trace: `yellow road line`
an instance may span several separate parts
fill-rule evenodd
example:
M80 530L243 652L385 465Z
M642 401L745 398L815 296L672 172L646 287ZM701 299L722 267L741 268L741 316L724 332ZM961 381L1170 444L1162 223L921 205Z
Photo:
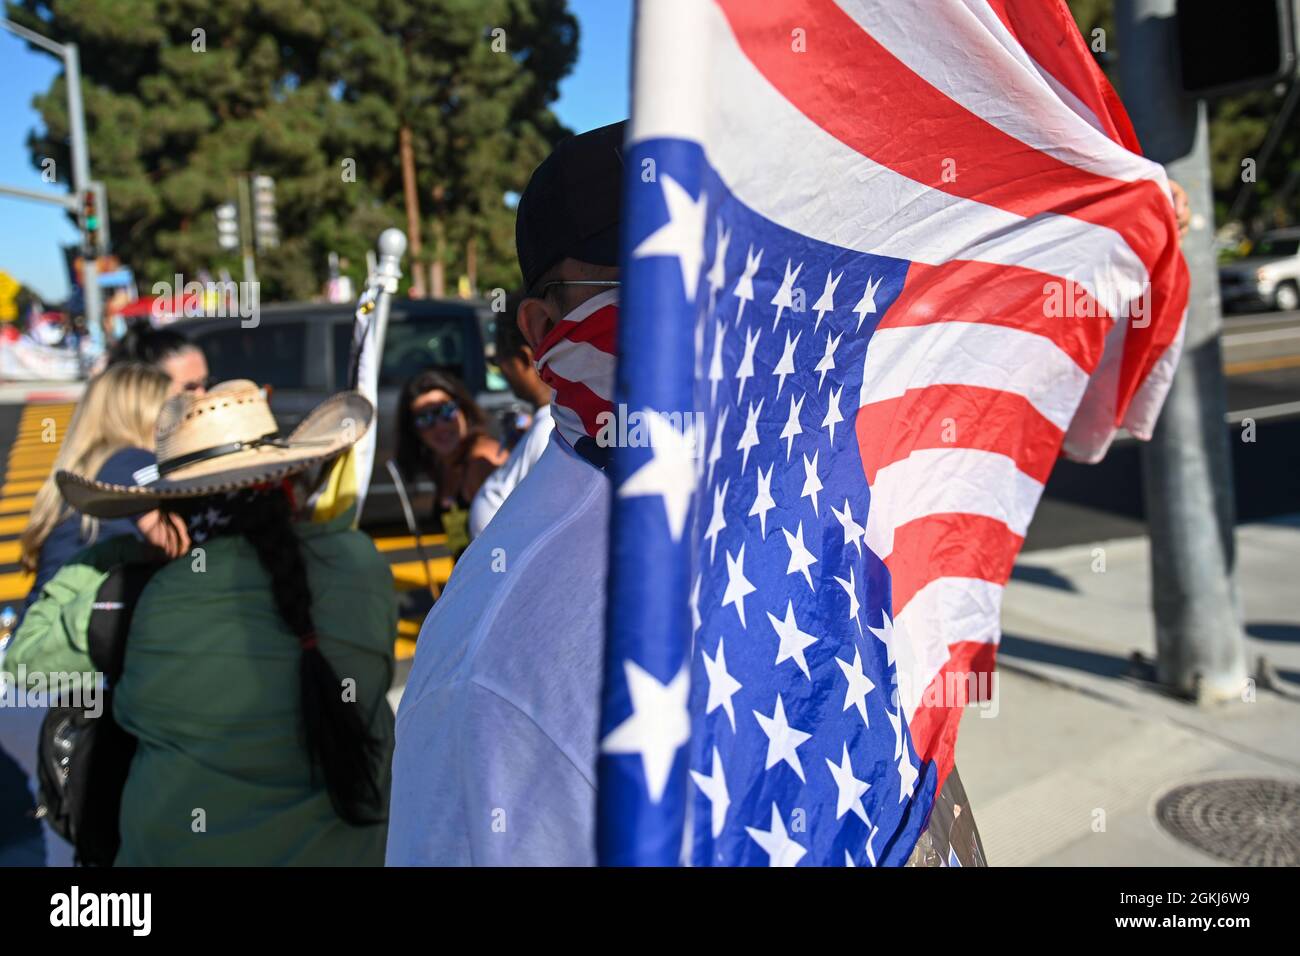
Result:
M398 623L398 636L414 638L418 636L420 629L422 625L422 621L417 621L409 619L400 619Z
M21 555L21 546L19 540L0 540L0 564L17 564Z
M420 561L410 561L390 565L396 587L400 590L409 590L427 587L424 567ZM440 584L445 583L453 569L451 557L435 558L429 562L429 569L435 583Z
M59 457L59 451L62 445L42 445L18 449L10 447L9 454L4 456L11 469L18 461L28 464L51 462Z
M57 455L61 446L57 444L45 443L36 443L28 445L19 444L11 446L6 461L12 461L16 459L30 459L37 458L47 461L52 461Z
M44 483L44 479L34 480L8 481L0 485L0 493L5 494L33 494L39 490Z
M58 454L61 446L52 444L19 449L10 448L6 458L7 463L12 466L17 461L29 461L33 460L52 461Z
M4 482L17 481L36 480L43 483L50 474L50 468L45 469L14 472L8 473L0 484Z
M23 513L29 512L34 502L34 496L22 496L20 497L0 497L0 515Z
M373 538L376 548L381 552L389 552L416 548L416 540L414 536L396 536L394 537L377 537ZM426 547L446 545L446 534L441 534L421 535L421 540Z
M1231 363L1224 366L1225 375L1231 376L1263 371L1300 367L1300 355L1275 358Z
M397 660L404 660L412 658L415 653L416 641L409 638L398 638L395 643L395 656Z
M20 422L16 430L17 435L41 435L51 426L55 428L56 433L61 432L69 426L71 421L70 417L44 416L40 418Z
M34 575L26 572L16 572L0 573L0 602L9 602L20 601L26 597L34 581Z
M57 436L70 426L71 418L61 418L53 416L46 416L39 419L19 423L15 433L20 436L44 435L52 426Z
M13 535L20 535L25 529L29 519L27 515L15 515L11 516L0 517L0 534Z

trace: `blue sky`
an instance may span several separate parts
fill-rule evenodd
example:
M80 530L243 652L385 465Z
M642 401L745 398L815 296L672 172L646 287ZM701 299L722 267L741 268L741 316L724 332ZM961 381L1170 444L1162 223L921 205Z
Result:
M581 30L579 57L575 70L561 85L561 95L555 109L563 122L578 132L627 118L632 0L571 0L570 6L579 19ZM0 31L0 183L36 190L66 191L65 170L59 170L61 187L41 182L39 171L32 166L25 143L28 132L41 122L31 103L33 96L46 90L63 67L52 55L30 51L25 43L6 31ZM61 300L69 290L61 247L76 240L76 231L62 209L0 195L0 268L53 300Z

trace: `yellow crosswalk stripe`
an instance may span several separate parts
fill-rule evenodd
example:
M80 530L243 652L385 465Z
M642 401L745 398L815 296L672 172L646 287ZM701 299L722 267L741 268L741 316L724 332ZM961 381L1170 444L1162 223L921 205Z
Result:
M28 522L28 516L24 514L0 517L0 535L20 535L25 529Z
M24 438L16 439L9 447L11 457L18 452L29 453L40 451L41 452L57 454L58 449L61 445L61 441L45 441L38 436L30 438Z
M18 497L0 497L0 515L4 515L29 512L34 502L34 496L20 496Z
M27 469L9 472L5 475L4 482L14 481L37 480L42 483L46 480L50 473L51 468L42 468L40 469Z
M34 575L27 572L16 572L0 573L0 602L11 602L20 601L26 597L34 581Z
M29 434L34 433L39 434L53 425L59 431L71 424L71 416L46 415L20 422L17 430L19 434Z
M409 590L427 587L427 583L423 563L418 560L398 563L390 565L396 587L400 590ZM429 570L435 583L442 584L449 578L452 568L452 561L450 557L430 559Z
M19 541L15 539L13 540L0 540L0 565L7 564L17 564L21 555L21 546Z
M381 536L373 538L376 549L382 553L416 548L416 539L412 536L405 536L385 537ZM426 548L437 546L442 546L446 544L446 534L441 534L421 535L421 540Z
M44 479L34 480L8 481L0 485L0 493L11 494L33 494L38 491L44 482Z
M19 462L30 463L34 462L51 463L58 456L59 446L50 445L38 448L15 450L11 449L5 460L10 467Z

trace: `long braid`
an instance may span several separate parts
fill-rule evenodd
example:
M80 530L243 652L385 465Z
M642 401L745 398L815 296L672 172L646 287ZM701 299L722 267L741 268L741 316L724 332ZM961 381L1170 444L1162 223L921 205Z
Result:
M311 592L299 541L293 530L291 504L285 492L278 490L252 495L233 517L233 530L243 534L258 555L259 561L270 577L272 592L278 612L301 645L300 686L303 742L314 769L319 768L337 814L351 825L360 826L384 821L382 794L375 775L380 758L380 742L369 734L356 703L345 702L337 674L319 649L311 611Z

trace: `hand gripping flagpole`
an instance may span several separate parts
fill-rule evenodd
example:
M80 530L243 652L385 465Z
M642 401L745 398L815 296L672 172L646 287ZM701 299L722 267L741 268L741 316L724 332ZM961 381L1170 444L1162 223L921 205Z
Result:
M405 236L399 229L391 228L381 233L378 242L379 257L358 303L350 359L349 385L367 398L377 408L378 375L385 339L391 299L396 292L402 275L400 263L408 244ZM355 446L357 487L357 516L361 515L374 461L377 431L380 423L376 420L361 441Z

